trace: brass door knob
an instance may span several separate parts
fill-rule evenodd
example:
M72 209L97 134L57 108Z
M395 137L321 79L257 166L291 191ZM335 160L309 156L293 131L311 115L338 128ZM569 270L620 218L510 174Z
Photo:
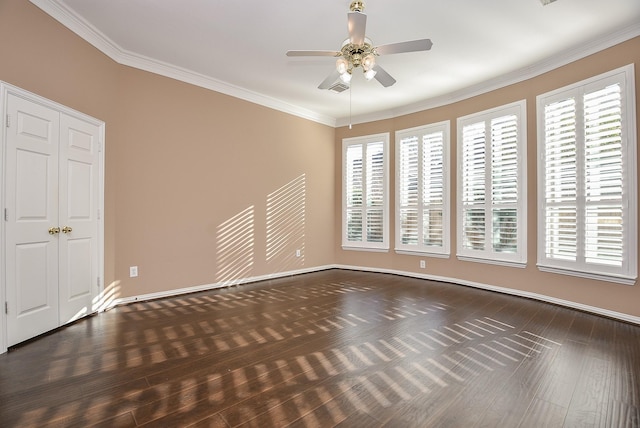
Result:
M59 233L60 232L60 228L58 227L52 227L50 228L49 228L48 232L50 235L54 235Z
M72 227L66 226L65 225L62 229L62 232L66 234L67 233L69 233L73 231Z

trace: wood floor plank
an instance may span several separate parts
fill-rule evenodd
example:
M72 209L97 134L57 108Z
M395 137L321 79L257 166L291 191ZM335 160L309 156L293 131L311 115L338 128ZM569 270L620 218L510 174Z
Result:
M552 403L535 398L532 401L530 406L523 415L522 420L519 426L524 427L551 428L562 427L567 413L567 409ZM614 427L619 425L610 425Z

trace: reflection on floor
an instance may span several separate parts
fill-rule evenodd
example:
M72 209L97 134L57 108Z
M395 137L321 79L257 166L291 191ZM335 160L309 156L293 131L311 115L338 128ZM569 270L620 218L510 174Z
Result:
M21 346L0 357L0 423L4 426L239 426L274 427L387 426L393 427L456 426L640 426L640 327L534 301L459 286L383 274L331 270L260 283L129 305L95 316Z

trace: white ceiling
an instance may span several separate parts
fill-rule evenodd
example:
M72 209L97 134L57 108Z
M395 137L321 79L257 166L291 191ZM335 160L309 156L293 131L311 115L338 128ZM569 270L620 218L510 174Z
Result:
M640 35L640 0L558 0L545 6L538 0L366 0L367 34L374 46L430 37L434 45L430 51L381 56L377 62L398 81L386 89L374 80L367 82L360 73L354 73L351 91L336 93L316 88L336 66L332 57L291 58L284 55L287 50L338 50L347 36L347 16L350 0L139 0L30 0L35 4L118 62L195 84L333 126L392 117L455 101L531 77L636 36Z

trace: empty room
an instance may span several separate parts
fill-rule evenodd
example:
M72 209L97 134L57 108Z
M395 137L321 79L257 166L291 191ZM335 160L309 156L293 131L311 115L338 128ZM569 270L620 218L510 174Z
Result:
M638 284L638 134L640 87L640 4L637 0L335 1L312 2L129 0L0 0L0 213L0 427L237 427L640 427L640 291Z

